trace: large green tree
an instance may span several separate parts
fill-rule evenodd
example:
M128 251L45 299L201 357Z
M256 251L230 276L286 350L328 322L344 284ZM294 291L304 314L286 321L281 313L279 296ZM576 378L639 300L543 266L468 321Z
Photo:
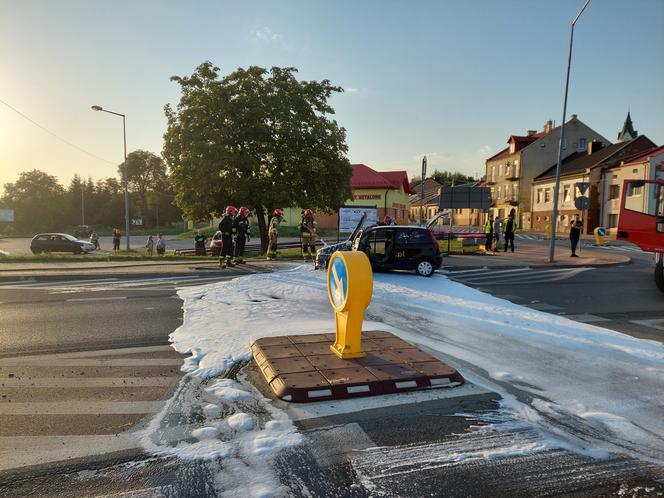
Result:
M269 70L255 66L237 70L224 77L219 78L219 68L206 61L190 76L171 78L181 87L181 97L176 109L166 105L167 126L163 155L172 172L171 178L177 194L176 201L186 215L194 219L207 219L212 214L221 214L228 203L248 206L256 211L263 249L267 246L266 221L264 215L277 207L302 206L328 211L337 209L351 196L350 181L352 170L346 155L345 129L330 117L334 112L328 101L333 94L344 90L327 81L298 81L295 76L296 69L274 67Z
M139 201L138 209L132 211L141 216L148 227L152 226L153 217L158 219L158 195L163 195L167 189L168 185L167 169L163 160L158 156L148 151L142 150L136 150L127 155L127 171L129 191L135 195ZM118 168L118 173L122 179L124 176L124 162Z
M65 223L61 215L64 190L55 177L38 170L32 170L20 173L18 181L4 184L4 194L0 201L0 206L15 210L15 216L14 229L16 233L26 234L34 232L55 231L63 229Z

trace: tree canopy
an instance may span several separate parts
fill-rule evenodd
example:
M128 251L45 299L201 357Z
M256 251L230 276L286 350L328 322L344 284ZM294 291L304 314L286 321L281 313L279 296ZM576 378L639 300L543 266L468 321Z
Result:
M460 185L477 181L472 177L459 172L452 172L435 170L429 177L435 180L444 187L449 187L455 185ZM411 177L411 181L410 183L411 187L420 183L420 176Z
M256 210L264 246L267 241L264 214L278 207L302 206L325 211L335 210L351 197L350 180L352 169L346 155L347 150L345 129L328 117L335 112L327 101L333 94L344 90L328 81L298 81L295 76L296 69L273 67L269 70L254 66L237 70L220 79L217 67L206 61L190 76L171 78L180 85L181 99L175 110L168 104L165 109L168 124L164 139L163 155L172 173L172 180L177 194L176 201L188 217L205 220L212 214L221 214L229 203L244 205Z

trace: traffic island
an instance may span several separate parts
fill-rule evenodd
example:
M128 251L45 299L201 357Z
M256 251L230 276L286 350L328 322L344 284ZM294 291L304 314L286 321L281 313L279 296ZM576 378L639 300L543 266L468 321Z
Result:
M365 355L360 358L341 358L330 349L335 340L335 334L317 334L263 338L255 341L251 347L254 359L266 382L277 397L285 401L308 402L397 393L407 391L444 387L454 387L463 384L464 380L459 372L427 353L388 332L382 331L367 331L362 334L361 348Z

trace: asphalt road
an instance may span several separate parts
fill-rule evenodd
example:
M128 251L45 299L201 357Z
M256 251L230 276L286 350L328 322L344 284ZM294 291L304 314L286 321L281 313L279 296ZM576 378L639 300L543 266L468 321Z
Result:
M491 294L531 308L555 314L565 315L574 320L590 323L641 338L664 341L664 295L655 286L653 276L653 255L633 249L629 246L606 248L605 251L620 251L631 257L631 263L617 266L550 269L545 267L523 267L449 271L444 272L448 277Z
M181 302L175 295L175 287L231 278L229 274L192 275L188 276L95 281L91 280L37 282L0 286L0 496L222 496L218 473L239 472L236 479L250 478L253 471L248 461L232 467L223 460L184 460L148 456L132 441L127 432L146 423L179 383L183 358L167 347L167 335L182 322ZM490 455L533 443L538 438L528 427L511 427L503 431L483 430L485 417L497 408L498 395L469 385L456 389L404 394L384 402L383 406L366 406L356 400L315 404L305 412L284 402L273 403L287 413L304 436L304 444L279 454L271 464L286 496L576 496L657 496L664 491L664 473L660 467L619 457L598 461L556 448L492 460ZM664 330L632 322L664 318L661 296L654 288L648 257L635 257L632 264L620 267L546 273L541 269L517 268L454 274L450 277L527 306L585 321L604 320L596 324L662 341ZM165 418L173 431L198 421L201 413L189 405L200 396L208 381L194 380L175 391L175 402ZM258 375L250 363L236 377L247 384ZM253 407L259 417L262 404Z

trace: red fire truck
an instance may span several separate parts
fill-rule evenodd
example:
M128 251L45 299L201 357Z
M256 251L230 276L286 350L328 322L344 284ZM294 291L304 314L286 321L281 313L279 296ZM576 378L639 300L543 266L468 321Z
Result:
M655 282L660 291L664 292L664 180L625 180L623 186L617 239L634 243L644 251L653 252L655 256Z

